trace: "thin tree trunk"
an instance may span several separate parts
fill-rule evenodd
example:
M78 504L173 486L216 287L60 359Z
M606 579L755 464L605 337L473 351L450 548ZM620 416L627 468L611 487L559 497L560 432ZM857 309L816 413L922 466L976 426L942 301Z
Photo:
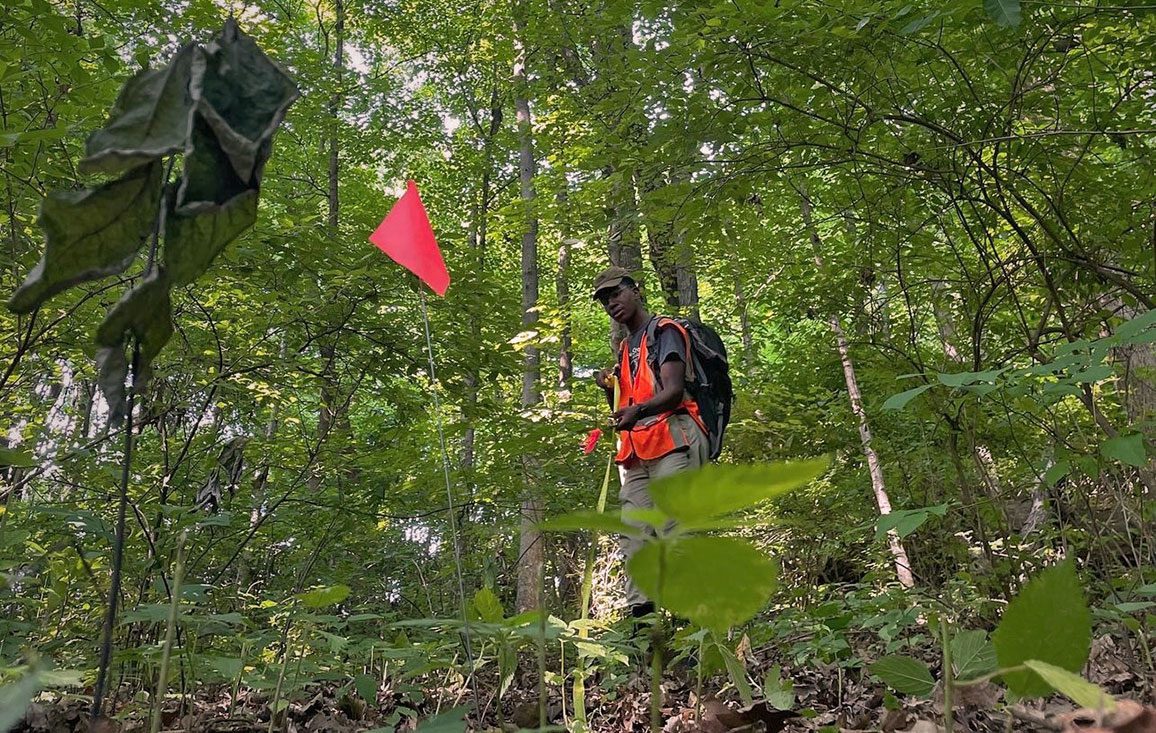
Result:
M513 77L515 89L515 106L519 145L519 168L520 194L526 215L521 246L522 288L522 329L529 332L536 324L539 283L537 260L538 219L535 209L534 177L536 173L526 66L527 50L525 43L525 6L520 1L514 8L514 51ZM543 537L537 526L543 517L543 509L536 484L536 467L530 456L523 456L523 465L526 482L526 492L522 498L516 603L519 612L537 608L544 560ZM536 344L530 343L525 347L523 364L521 406L527 409L540 402L539 380L540 374L539 352Z
M569 284L572 242L569 216L568 193L566 186L565 176L563 176L562 187L557 196L559 209L562 213L562 219L560 223L560 242L558 251L557 270L555 282L556 294L562 321L558 361L558 388L568 394L573 376L572 349L572 322L570 308L570 288Z
M850 356L848 343L837 315L830 315L829 324L835 336L852 410L857 420L862 449L867 462L874 495L880 515L885 516L891 513L892 509L879 458L873 447L870 426L862 401L853 364ZM897 532L891 529L888 533L888 543L893 559L898 580L906 589L914 586L910 563L904 546ZM803 221L813 245L815 262L820 271L825 270L821 252L821 239L813 223L810 199L804 187L797 188L800 197Z

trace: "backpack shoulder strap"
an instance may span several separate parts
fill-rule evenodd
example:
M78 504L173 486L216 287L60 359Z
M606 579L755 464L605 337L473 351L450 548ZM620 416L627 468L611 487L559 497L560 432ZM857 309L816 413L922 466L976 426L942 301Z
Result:
M685 358L684 363L686 367L685 380L689 382L695 379L694 351L689 330L677 319L664 316L655 316L648 325L646 334L648 353L654 363L652 369L657 377L659 373L657 362L657 352L654 348L657 344L657 333L660 328L673 327L683 336Z

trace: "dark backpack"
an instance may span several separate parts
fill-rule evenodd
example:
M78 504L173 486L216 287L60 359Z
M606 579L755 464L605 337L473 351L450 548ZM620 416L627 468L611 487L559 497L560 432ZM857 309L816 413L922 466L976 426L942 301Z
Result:
M657 361L657 331L664 321L672 321L682 326L690 336L693 373L687 375L687 391L697 404L701 418L708 431L709 453L711 461L717 459L721 453L725 429L729 423L733 398L733 391L725 345L713 327L694 320L683 318L658 317L651 320L647 328L646 336L648 353ZM657 379L660 373L658 364L651 363L651 369Z

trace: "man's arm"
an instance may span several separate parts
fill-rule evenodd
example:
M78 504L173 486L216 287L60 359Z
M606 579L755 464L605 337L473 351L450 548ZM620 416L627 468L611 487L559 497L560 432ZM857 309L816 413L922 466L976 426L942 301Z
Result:
M685 363L676 357L672 357L660 365L660 377L661 389L649 400L643 403L628 406L613 413L617 430L629 430L641 419L675 409L684 400Z

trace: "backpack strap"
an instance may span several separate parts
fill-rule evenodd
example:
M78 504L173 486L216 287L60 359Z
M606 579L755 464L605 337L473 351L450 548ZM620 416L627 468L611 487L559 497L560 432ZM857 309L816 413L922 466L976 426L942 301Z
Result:
M647 324L646 341L651 370L655 377L656 385L661 387L660 381L661 377L660 366L657 362L658 357L657 348L657 335L660 328L675 327L683 337L684 347L684 361L685 367L684 382L694 382L696 377L693 346L688 329L675 319L664 316L656 316Z

